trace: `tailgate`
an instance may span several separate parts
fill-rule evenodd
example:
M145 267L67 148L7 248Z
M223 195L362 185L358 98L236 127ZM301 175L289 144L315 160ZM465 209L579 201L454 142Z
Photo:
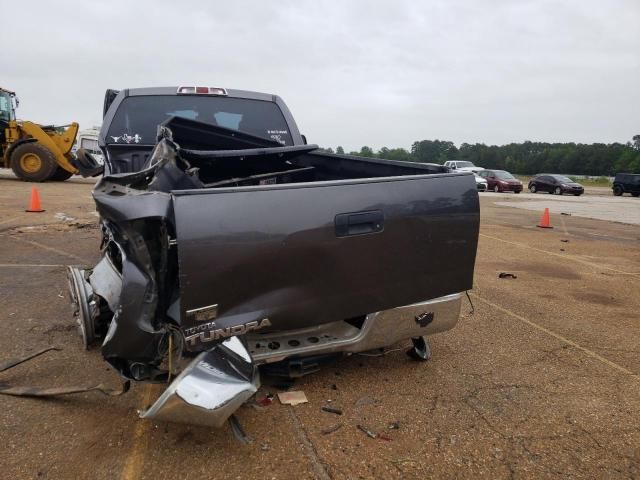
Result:
M209 342L262 327L264 331L293 329L353 317L471 289L479 229L479 200L473 175L442 174L282 185L173 192L178 251L182 325L192 350L211 347Z

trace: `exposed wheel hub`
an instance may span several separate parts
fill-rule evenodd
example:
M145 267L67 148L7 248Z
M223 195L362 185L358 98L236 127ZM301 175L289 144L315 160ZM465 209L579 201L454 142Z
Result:
M68 267L68 275L69 287L72 303L73 314L79 328L79 332L84 344L85 348L88 349L96 343L96 319L99 313L99 310L93 290L86 278L86 271L75 267Z

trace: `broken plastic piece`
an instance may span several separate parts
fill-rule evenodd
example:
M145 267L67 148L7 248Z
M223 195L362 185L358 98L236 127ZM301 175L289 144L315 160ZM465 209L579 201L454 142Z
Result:
M279 392L278 395L281 404L286 405L291 405L293 406L304 403L307 403L308 401L304 392L302 391L291 391L287 392Z
M270 394L271 393L268 394L256 402L261 406L264 407L271 405L273 402L274 395Z
M358 423L357 428L363 432L368 436L375 439L377 436L377 434L376 433L369 430L365 427L359 424Z
M510 278L517 279L517 276L514 274L507 272L500 272L498 276L498 278L504 279L505 278Z
M335 414L340 415L344 414L343 413L341 409L323 406L322 408L321 406L321 410L326 412Z
M325 429L321 430L321 432L323 435L327 435L332 433L340 429L343 425L342 423L338 423L338 424L333 425Z

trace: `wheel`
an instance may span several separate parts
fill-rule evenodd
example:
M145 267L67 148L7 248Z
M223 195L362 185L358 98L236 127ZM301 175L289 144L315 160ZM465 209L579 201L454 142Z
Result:
M638 197L640 196L640 192L633 192L632 195L634 197Z
M578 196L578 197L582 194L580 193L574 193L574 196Z
M555 188L553 193L557 195L562 195L562 191L561 187L557 187Z
M623 189L618 185L617 185L613 187L613 194L616 196L621 196L623 193Z
M529 189L531 193L536 193L537 189L536 185L534 184L535 185L530 185Z
M513 192L516 194L518 194L522 192L518 190L517 190Z
M96 340L95 308L96 302L92 301L94 296L93 291L87 279L87 275L85 271L76 267L67 267L67 272L69 289L72 306L73 316L77 324L85 349L88 349L95 344Z
M57 181L64 181L70 178L73 174L74 173L69 172L61 167L59 165L56 170L52 176L51 175L50 180Z
M495 193L499 193L500 191L499 186L497 185L495 185L493 190L494 190Z
M48 149L42 145L36 142L30 142L18 146L13 151L11 155L10 165L17 177L25 181L42 182L47 180L53 176L58 167L53 153Z

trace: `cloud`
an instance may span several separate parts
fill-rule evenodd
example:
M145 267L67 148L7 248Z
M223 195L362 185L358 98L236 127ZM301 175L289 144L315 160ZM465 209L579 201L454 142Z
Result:
M143 0L134 2L50 2L16 15L39 27L24 36L24 21L5 22L0 32L3 51L1 86L16 90L22 100L19 117L45 123L80 122L83 128L100 123L104 89L196 83L277 93L287 101L302 130L313 143L354 149L364 145L409 147L413 140L438 138L461 142L503 143L526 140L597 142L625 141L638 132L637 113L640 102L640 55L636 54L640 43L640 5L636 0L603 2L594 1L412 1L292 1L184 2Z

